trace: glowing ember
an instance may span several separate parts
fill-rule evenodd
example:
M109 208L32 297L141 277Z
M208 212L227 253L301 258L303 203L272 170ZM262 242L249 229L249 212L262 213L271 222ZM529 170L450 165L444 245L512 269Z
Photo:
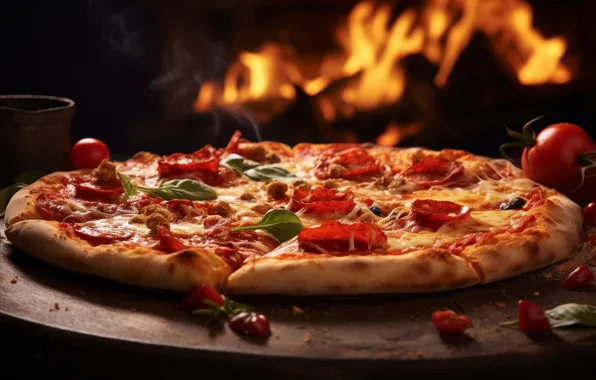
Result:
M457 61L475 33L479 32L486 35L492 47L504 64L513 70L521 84L565 83L571 80L573 73L560 61L566 52L567 42L563 37L544 38L532 25L533 15L531 7L522 0L426 0L421 7L408 9L391 22L391 5L368 2L358 3L337 30L337 39L342 49L341 54L329 54L324 58L316 76L308 77L299 69L305 65L291 53L292 48L267 41L257 52L242 52L229 68L222 85L207 81L201 88L195 104L195 110L205 112L217 107L234 108L248 108L258 115L257 121L268 121L279 114L295 101L297 87L313 98L324 120L330 123L339 117L350 118L358 111L375 109L397 103L406 89L405 73L399 62L405 57L420 53L439 68L434 81L436 86L441 87L445 85ZM377 142L382 145L394 146L404 137L403 127L391 124Z

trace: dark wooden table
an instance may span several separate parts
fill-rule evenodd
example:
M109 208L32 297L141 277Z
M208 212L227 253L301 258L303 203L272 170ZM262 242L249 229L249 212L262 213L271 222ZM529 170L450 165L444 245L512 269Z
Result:
M263 378L320 378L324 379L437 377L458 378L502 378L506 376L568 376L592 369L592 361L596 354L596 329L578 328L557 330L548 336L528 336L512 328L499 327L499 323L514 318L518 299L531 299L546 309L567 302L596 303L596 289L592 287L579 291L563 290L560 284L567 270L560 265L492 285L435 294L324 298L320 297L299 298L259 297L239 299L266 313L271 318L273 335L265 342L243 338L227 330L210 327L202 317L180 311L176 305L184 295L136 288L97 278L68 272L41 262L16 249L4 240L0 246L0 319L1 359L0 378L21 378L26 375L39 374L66 377L105 378L109 376L143 378L199 378L203 376L223 377L257 375ZM471 315L474 325L462 336L441 336L429 322L432 310L448 308ZM587 248L581 251L580 261L590 264L595 256Z

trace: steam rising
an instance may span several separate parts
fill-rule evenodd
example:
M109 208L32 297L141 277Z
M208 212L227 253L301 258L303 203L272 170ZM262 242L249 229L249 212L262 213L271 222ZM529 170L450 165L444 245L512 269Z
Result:
M227 69L230 59L221 46L205 37L191 46L185 40L174 38L165 46L158 46L161 25L157 23L151 9L140 6L121 6L112 2L97 0L88 0L89 11L101 29L102 39L106 47L112 53L111 58L122 56L131 58L145 69L156 73L155 78L147 85L150 90L166 94L164 102L176 106L178 113L186 114L192 112L192 104L201 85ZM215 136L231 133L222 127L234 119L234 124L238 124L253 132L257 140L261 140L260 128L249 111L236 107L235 109L221 108L212 110L213 122L211 126Z

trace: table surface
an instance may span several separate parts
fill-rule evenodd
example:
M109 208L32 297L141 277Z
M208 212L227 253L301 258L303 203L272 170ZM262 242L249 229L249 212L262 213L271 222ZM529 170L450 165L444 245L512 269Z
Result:
M2 349L12 355L15 371L80 367L84 369L95 368L94 375L119 367L119 374L127 369L139 376L141 369L150 378L160 375L160 368L170 375L176 370L182 378L212 371L218 376L224 373L244 376L251 371L290 378L315 374L320 378L353 378L359 375L383 374L387 376L430 375L439 370L455 376L486 374L505 376L505 371L555 371L570 367L576 369L589 364L596 351L596 329L580 328L558 329L552 334L544 336L525 335L514 328L499 327L499 323L515 318L518 299L529 299L546 308L569 302L596 304L596 289L592 285L581 291L564 290L560 285L564 275L576 265L561 263L539 271L494 284L455 291L430 294L346 297L254 297L238 299L267 314L271 321L273 335L264 342L238 336L224 327L211 326L203 317L183 312L176 307L183 294L142 289L63 270L40 261L13 247L2 236L0 252L0 332L7 343ZM448 308L470 315L474 325L462 336L446 336L437 333L429 319L433 310ZM595 259L590 247L585 247L580 255L584 263L589 264ZM36 366L16 366L16 360L38 362Z

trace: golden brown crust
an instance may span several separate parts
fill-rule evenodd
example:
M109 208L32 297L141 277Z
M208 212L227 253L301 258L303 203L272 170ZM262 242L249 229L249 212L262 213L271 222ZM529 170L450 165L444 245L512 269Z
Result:
M473 262L477 262L482 269L485 284L498 281L542 268L571 257L582 245L584 236L582 227L583 215L581 207L567 198L551 190L551 194L547 199L545 204L534 208L530 214L535 216L535 222L522 232L500 235L482 245L468 247L461 253L464 257Z
M310 257L293 259L275 258L262 258L246 264L230 276L224 290L229 293L250 294L279 294L302 295L383 293L413 293L439 291L467 287L480 283L480 279L472 266L465 260L449 253L445 250L425 249L401 255L372 255L325 257Z
M40 219L41 217L36 210L35 201L39 194L53 187L59 187L63 178L70 173L75 173L73 172L54 172L43 177L15 193L8 204L4 214L6 225L9 226L21 220L34 219Z
M60 228L58 222L41 220L25 220L16 223L6 229L6 236L11 242L24 251L39 259L68 270L94 275L131 285L187 292L200 283L207 283L219 289L232 271L230 266L220 257L205 249L193 248L169 254L142 247L129 248L119 245L105 245L93 247L78 238L70 236Z

